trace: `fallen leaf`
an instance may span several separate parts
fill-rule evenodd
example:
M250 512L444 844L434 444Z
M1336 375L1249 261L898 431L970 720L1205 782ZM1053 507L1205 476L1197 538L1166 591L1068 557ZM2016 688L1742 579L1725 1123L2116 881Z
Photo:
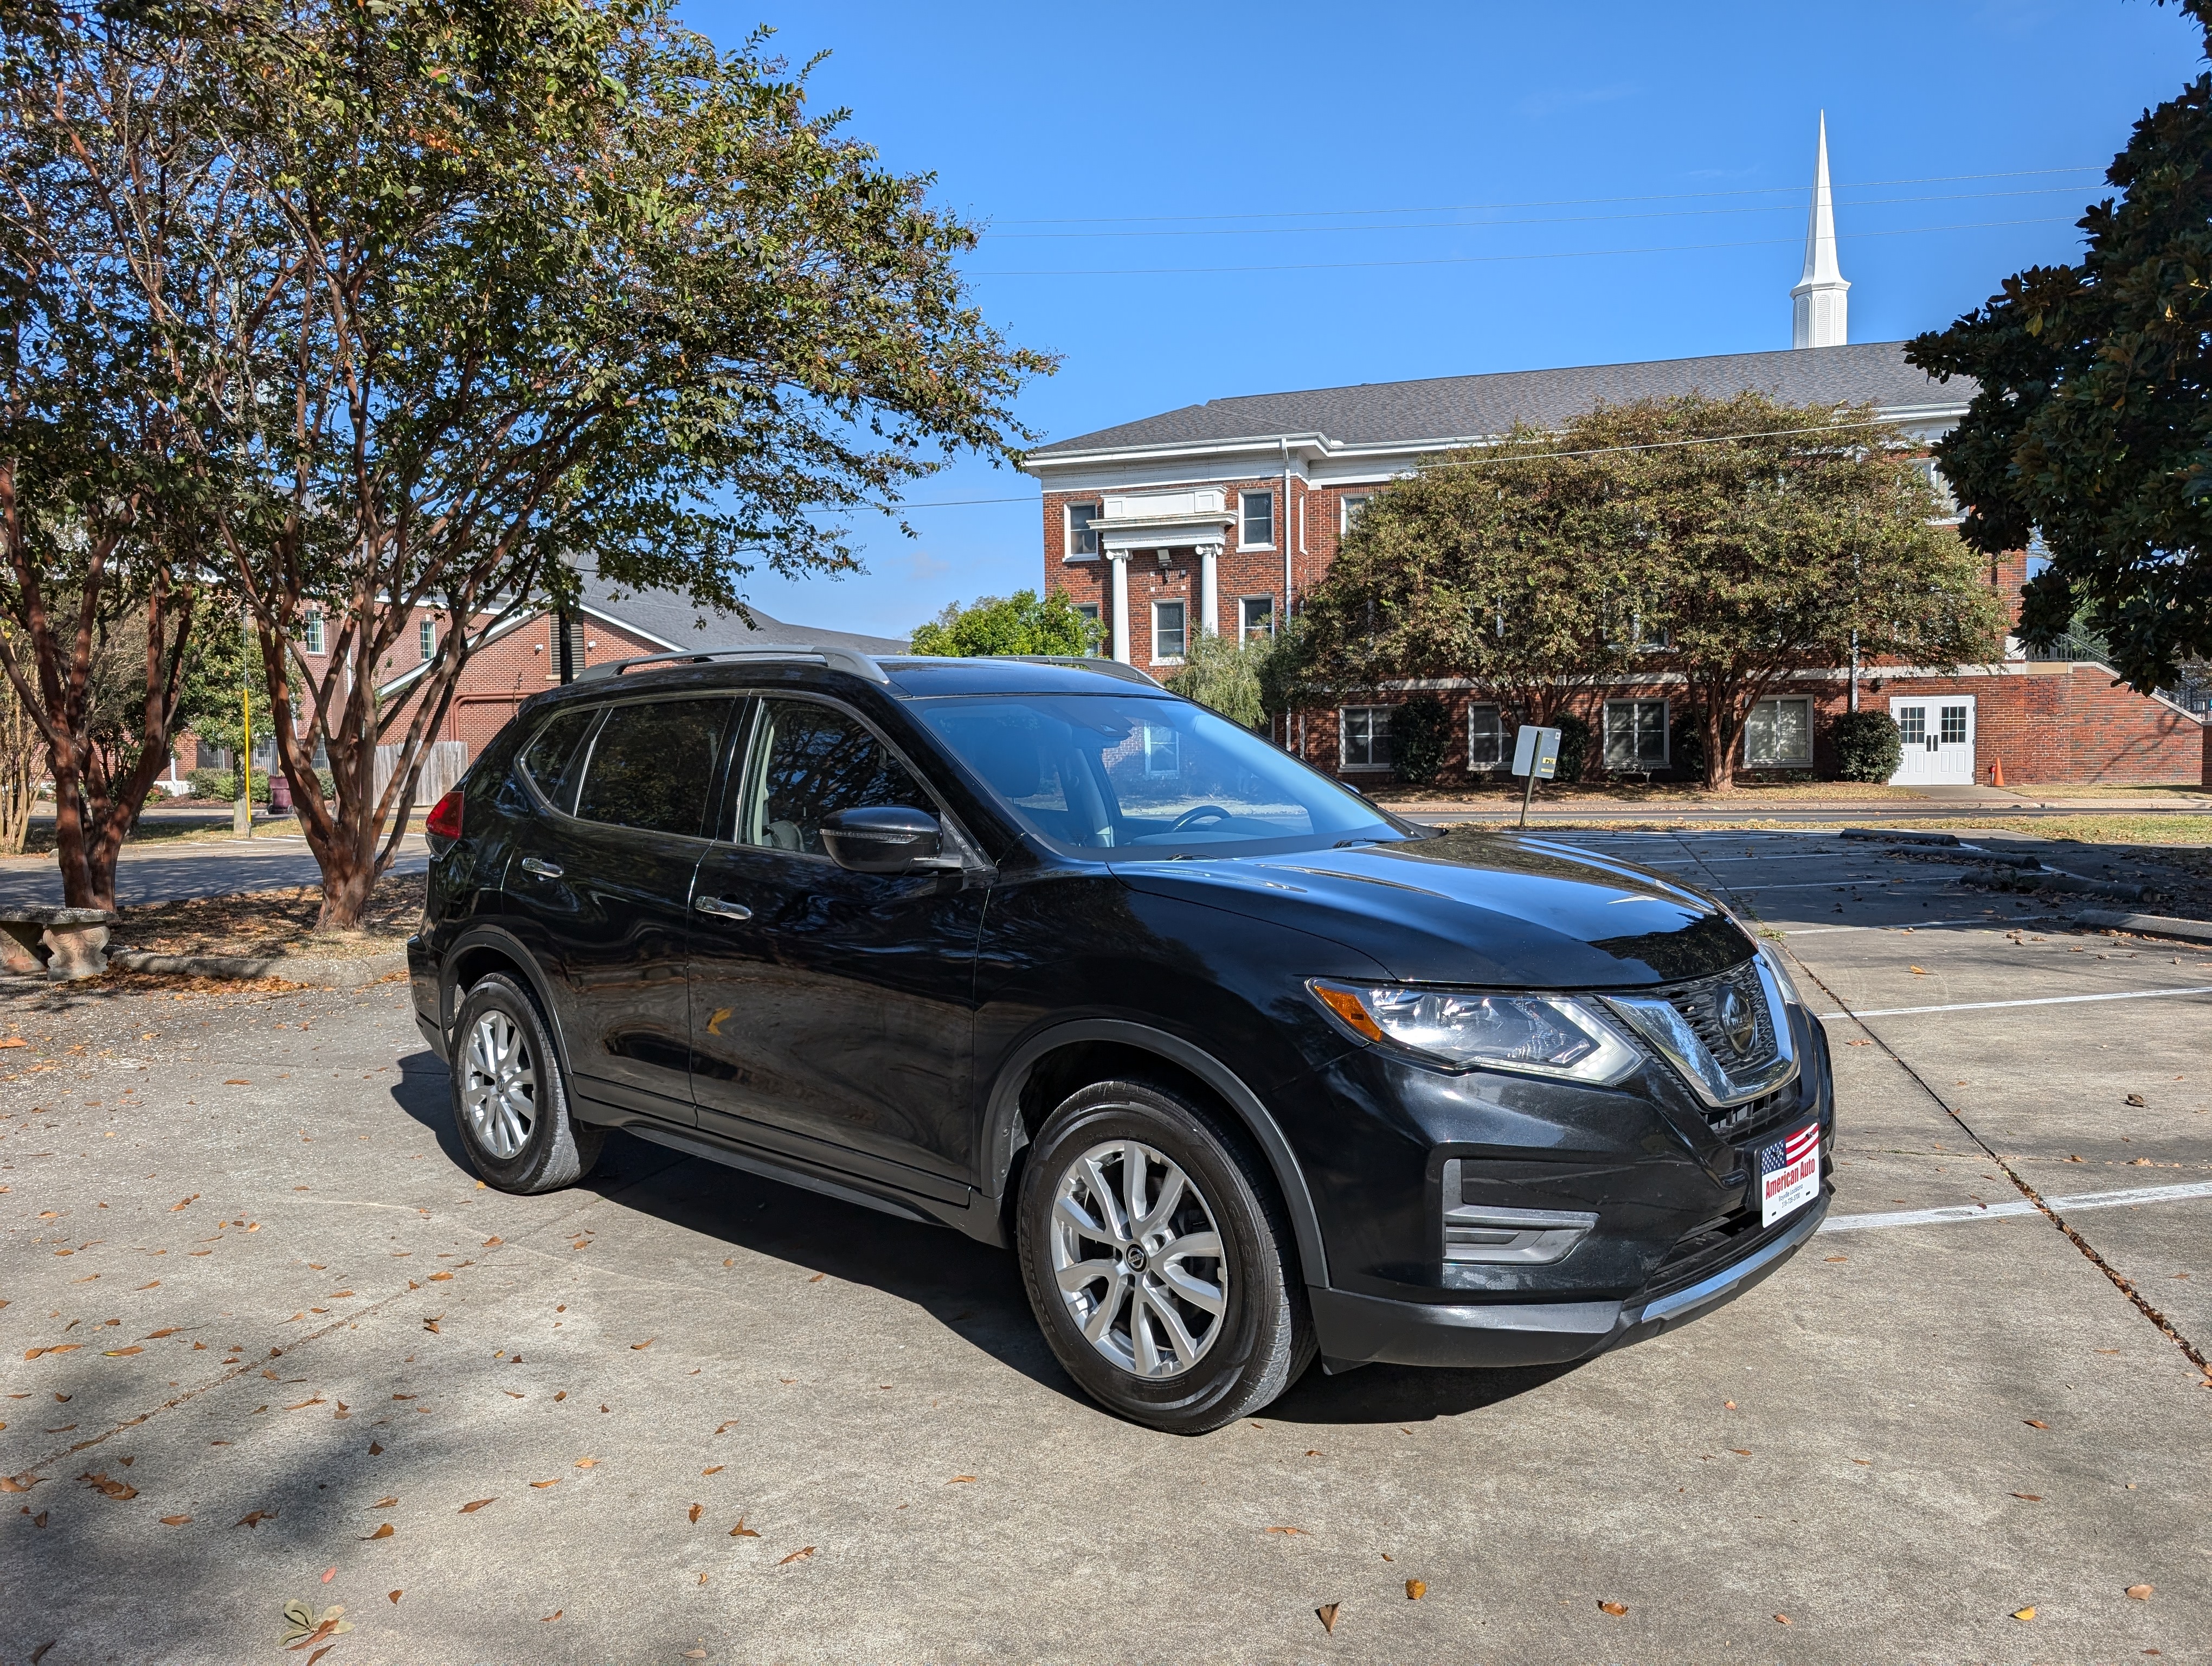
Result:
M2034 1419L2027 1419L2023 1420L2027 1426L2046 1430L2051 1426L2046 1422Z
M2026 1501L2035 1502L2043 1501L2043 1496L2015 1492L2011 1494L2016 1499Z
M1341 1604L1335 1602L1331 1602L1318 1607L1315 1611L1327 1633L1333 1634L1336 1626Z
M171 1207L170 1213L180 1212L199 1198L200 1194L193 1194L180 1201Z
M511 1397L520 1399L526 1397L522 1392L502 1389L501 1392Z
M329 1584L334 1577L337 1571L336 1566L334 1566L326 1570L321 1577L321 1583Z
M370 1456L380 1455L385 1450L380 1444L373 1441L368 1450Z
M425 1317L422 1322L424 1330L434 1334L441 1334L439 1321L444 1316L441 1315L434 1317Z
M67 1344L33 1348L26 1352L24 1358L27 1360L34 1359L46 1354L56 1354L80 1350L82 1345Z
M1294 1526L1269 1526L1265 1530L1267 1534L1284 1535L1301 1535L1306 1531Z
M2124 1102L2126 1105L2139 1108L2146 1108L2147 1103L2143 1096L2138 1093L2130 1093L2126 1096Z
M759 1538L761 1535L745 1525L742 1516L738 1524L730 1530L728 1536L736 1537L748 1537Z
M974 1482L978 1478L972 1474L963 1474L953 1476L946 1484L959 1484Z
M1793 1623L1788 1615L1778 1613L1773 1616L1778 1623L1786 1626L1790 1626Z
M2125 1596L2134 1600L2145 1601L2148 1599L2156 1588L2152 1584L2147 1583L2132 1585L2125 1589Z
M1736 1403L1731 1400L1724 1402L1724 1409L1733 1410L1737 1408Z
M430 1274L428 1280L432 1282L450 1280L453 1275L450 1271L441 1271Z
M1743 1456L1752 1456L1750 1449L1728 1449L1737 1455Z
M499 1236L495 1235L483 1241L483 1247L492 1247L499 1245L503 1243L503 1239Z
M1827 1262L1844 1262L1848 1261L1848 1257L1844 1256L1833 1256L1824 1258Z
M133 1345L120 1349L104 1351L103 1357L125 1357L137 1354L144 1352L142 1347Z
M461 1506L457 1513L473 1513L496 1500L493 1498L487 1498L469 1502Z
M179 1527L191 1523L193 1518L189 1516L173 1515L160 1518L162 1524L175 1527Z
M88 1473L77 1478L112 1499L125 1500L137 1497L137 1490L119 1480L112 1480L104 1472L97 1474Z
M54 1646L55 1639L50 1639L33 1649L29 1657L31 1666L36 1666L46 1653Z
M395 1605L400 1601L404 1588L393 1590L387 1593L388 1600Z
M1909 970L1912 974L1921 976L1929 976L1925 970L1916 965L1910 965Z
M371 1535L366 1536L365 1541L386 1539L394 1535L395 1529L392 1524L387 1522L380 1525Z
M738 1420L731 1420L720 1425L714 1432L718 1436L731 1427L738 1426Z
M161 1280L157 1279L140 1286L135 1288L140 1292L159 1286Z
M693 1649L682 1651L682 1657L688 1659L702 1660L707 1657L707 1651L702 1649Z
M563 1610L556 1608L551 1614L541 1617L541 1623L550 1623L562 1619ZM483 1184L480 1181L479 1187Z
M399 1500L396 1495L380 1498L371 1508L382 1509L395 1506Z
M631 1351L641 1351L649 1347L658 1337L652 1337L638 1343L630 1345Z
M1419 1601L1425 1596L1427 1590L1425 1582L1418 1579L1409 1579L1404 1583L1407 1596L1409 1601Z
M533 1489L541 1490L558 1485L560 1477L549 1480L528 1483Z
M314 1405L327 1403L322 1396L316 1396L283 1408L288 1411L300 1409Z
M149 1334L141 1341L158 1340L178 1333L184 1328L180 1327L165 1327ZM152 1287L149 1286L140 1288Z
M2033 1605L2030 1605L2012 1613L2011 1617L2023 1622L2033 1620L2036 1617L2037 1610Z
M275 1519L279 1512L276 1511L265 1511L257 1510L250 1512L235 1523L234 1527L241 1526L254 1529L261 1521Z
M1629 1611L1626 1604L1611 1601L1601 1600L1598 1604L1602 1612L1613 1616L1624 1615Z
M27 1474L21 1477L0 1475L0 1493L28 1493L42 1478Z
M702 1476L710 1475L720 1472L726 1466L718 1464L703 1468L701 1473Z
M9 1049L27 1048L31 1043L19 1037L10 1037L0 1039L0 1049Z
M581 1469L587 1469L595 1466L598 1461L595 1457L588 1456L581 1460L577 1461L574 1467Z

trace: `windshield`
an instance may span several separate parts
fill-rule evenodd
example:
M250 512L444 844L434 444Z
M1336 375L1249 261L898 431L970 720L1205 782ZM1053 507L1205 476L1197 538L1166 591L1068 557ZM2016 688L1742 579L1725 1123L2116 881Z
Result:
M1117 693L1091 696L956 696L915 702L927 725L1029 830L1057 847L1077 849L1126 848L1163 856L1239 847L1251 853L1356 840L1395 840L1418 836L1413 830L1255 735L1204 708L1180 699Z

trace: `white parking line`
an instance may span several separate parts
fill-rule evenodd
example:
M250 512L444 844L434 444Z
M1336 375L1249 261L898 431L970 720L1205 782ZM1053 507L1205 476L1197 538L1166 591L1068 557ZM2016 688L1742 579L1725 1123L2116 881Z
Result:
M1910 928L1895 926L1854 926L1788 929L1781 933L1785 937L1831 933L1851 931L1915 931L1939 927L1972 925L2008 925L2061 917L2050 913L2022 915L1990 915L1974 918L1917 921Z
M1823 1020L1937 1013L1968 1011L2195 995L2212 994L2212 985L2189 988L2121 992L1985 1002L1929 1006L1894 1009L1878 1009L1826 1012L1816 1015Z
M1821 1224L1820 1232L1881 1229L2039 1213L2036 1204L2023 1199L1996 1204L1955 1206L1905 1212L1832 1216ZM2062 1216L2082 1212L2212 1198L2212 1182L2199 1182L2045 1199L2049 1209Z

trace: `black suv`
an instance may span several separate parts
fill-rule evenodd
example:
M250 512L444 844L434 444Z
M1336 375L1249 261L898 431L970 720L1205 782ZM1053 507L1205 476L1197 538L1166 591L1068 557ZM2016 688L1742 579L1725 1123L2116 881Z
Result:
M621 663L529 700L427 822L434 854L424 923L409 949L419 1025L451 1070L459 1133L486 1181L518 1193L567 1186L590 1169L609 1129L1015 1250L1042 1329L1070 1375L1113 1410L1165 1430L1200 1432L1266 1405L1312 1362L1514 1366L1571 1361L1656 1334L1742 1292L1802 1245L1826 1212L1832 1097L1826 1041L1781 964L1723 907L1662 877L1538 837L1413 827L1233 723L1113 661L884 658L816 648Z

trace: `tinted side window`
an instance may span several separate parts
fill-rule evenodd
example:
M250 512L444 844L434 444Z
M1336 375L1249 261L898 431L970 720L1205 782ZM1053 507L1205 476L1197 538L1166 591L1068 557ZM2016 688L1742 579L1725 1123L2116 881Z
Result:
M756 762L738 820L738 842L819 854L825 853L819 830L823 818L846 809L899 806L930 810L933 802L907 769L855 719L830 707L773 699L764 703L754 746Z
M557 807L566 809L573 795L579 745L599 714L600 707L590 706L564 711L543 726L523 750L518 762L523 773L545 798Z
M652 831L698 837L702 833L707 801L723 732L733 702L723 697L638 703L612 708L593 742L574 813L581 818Z

